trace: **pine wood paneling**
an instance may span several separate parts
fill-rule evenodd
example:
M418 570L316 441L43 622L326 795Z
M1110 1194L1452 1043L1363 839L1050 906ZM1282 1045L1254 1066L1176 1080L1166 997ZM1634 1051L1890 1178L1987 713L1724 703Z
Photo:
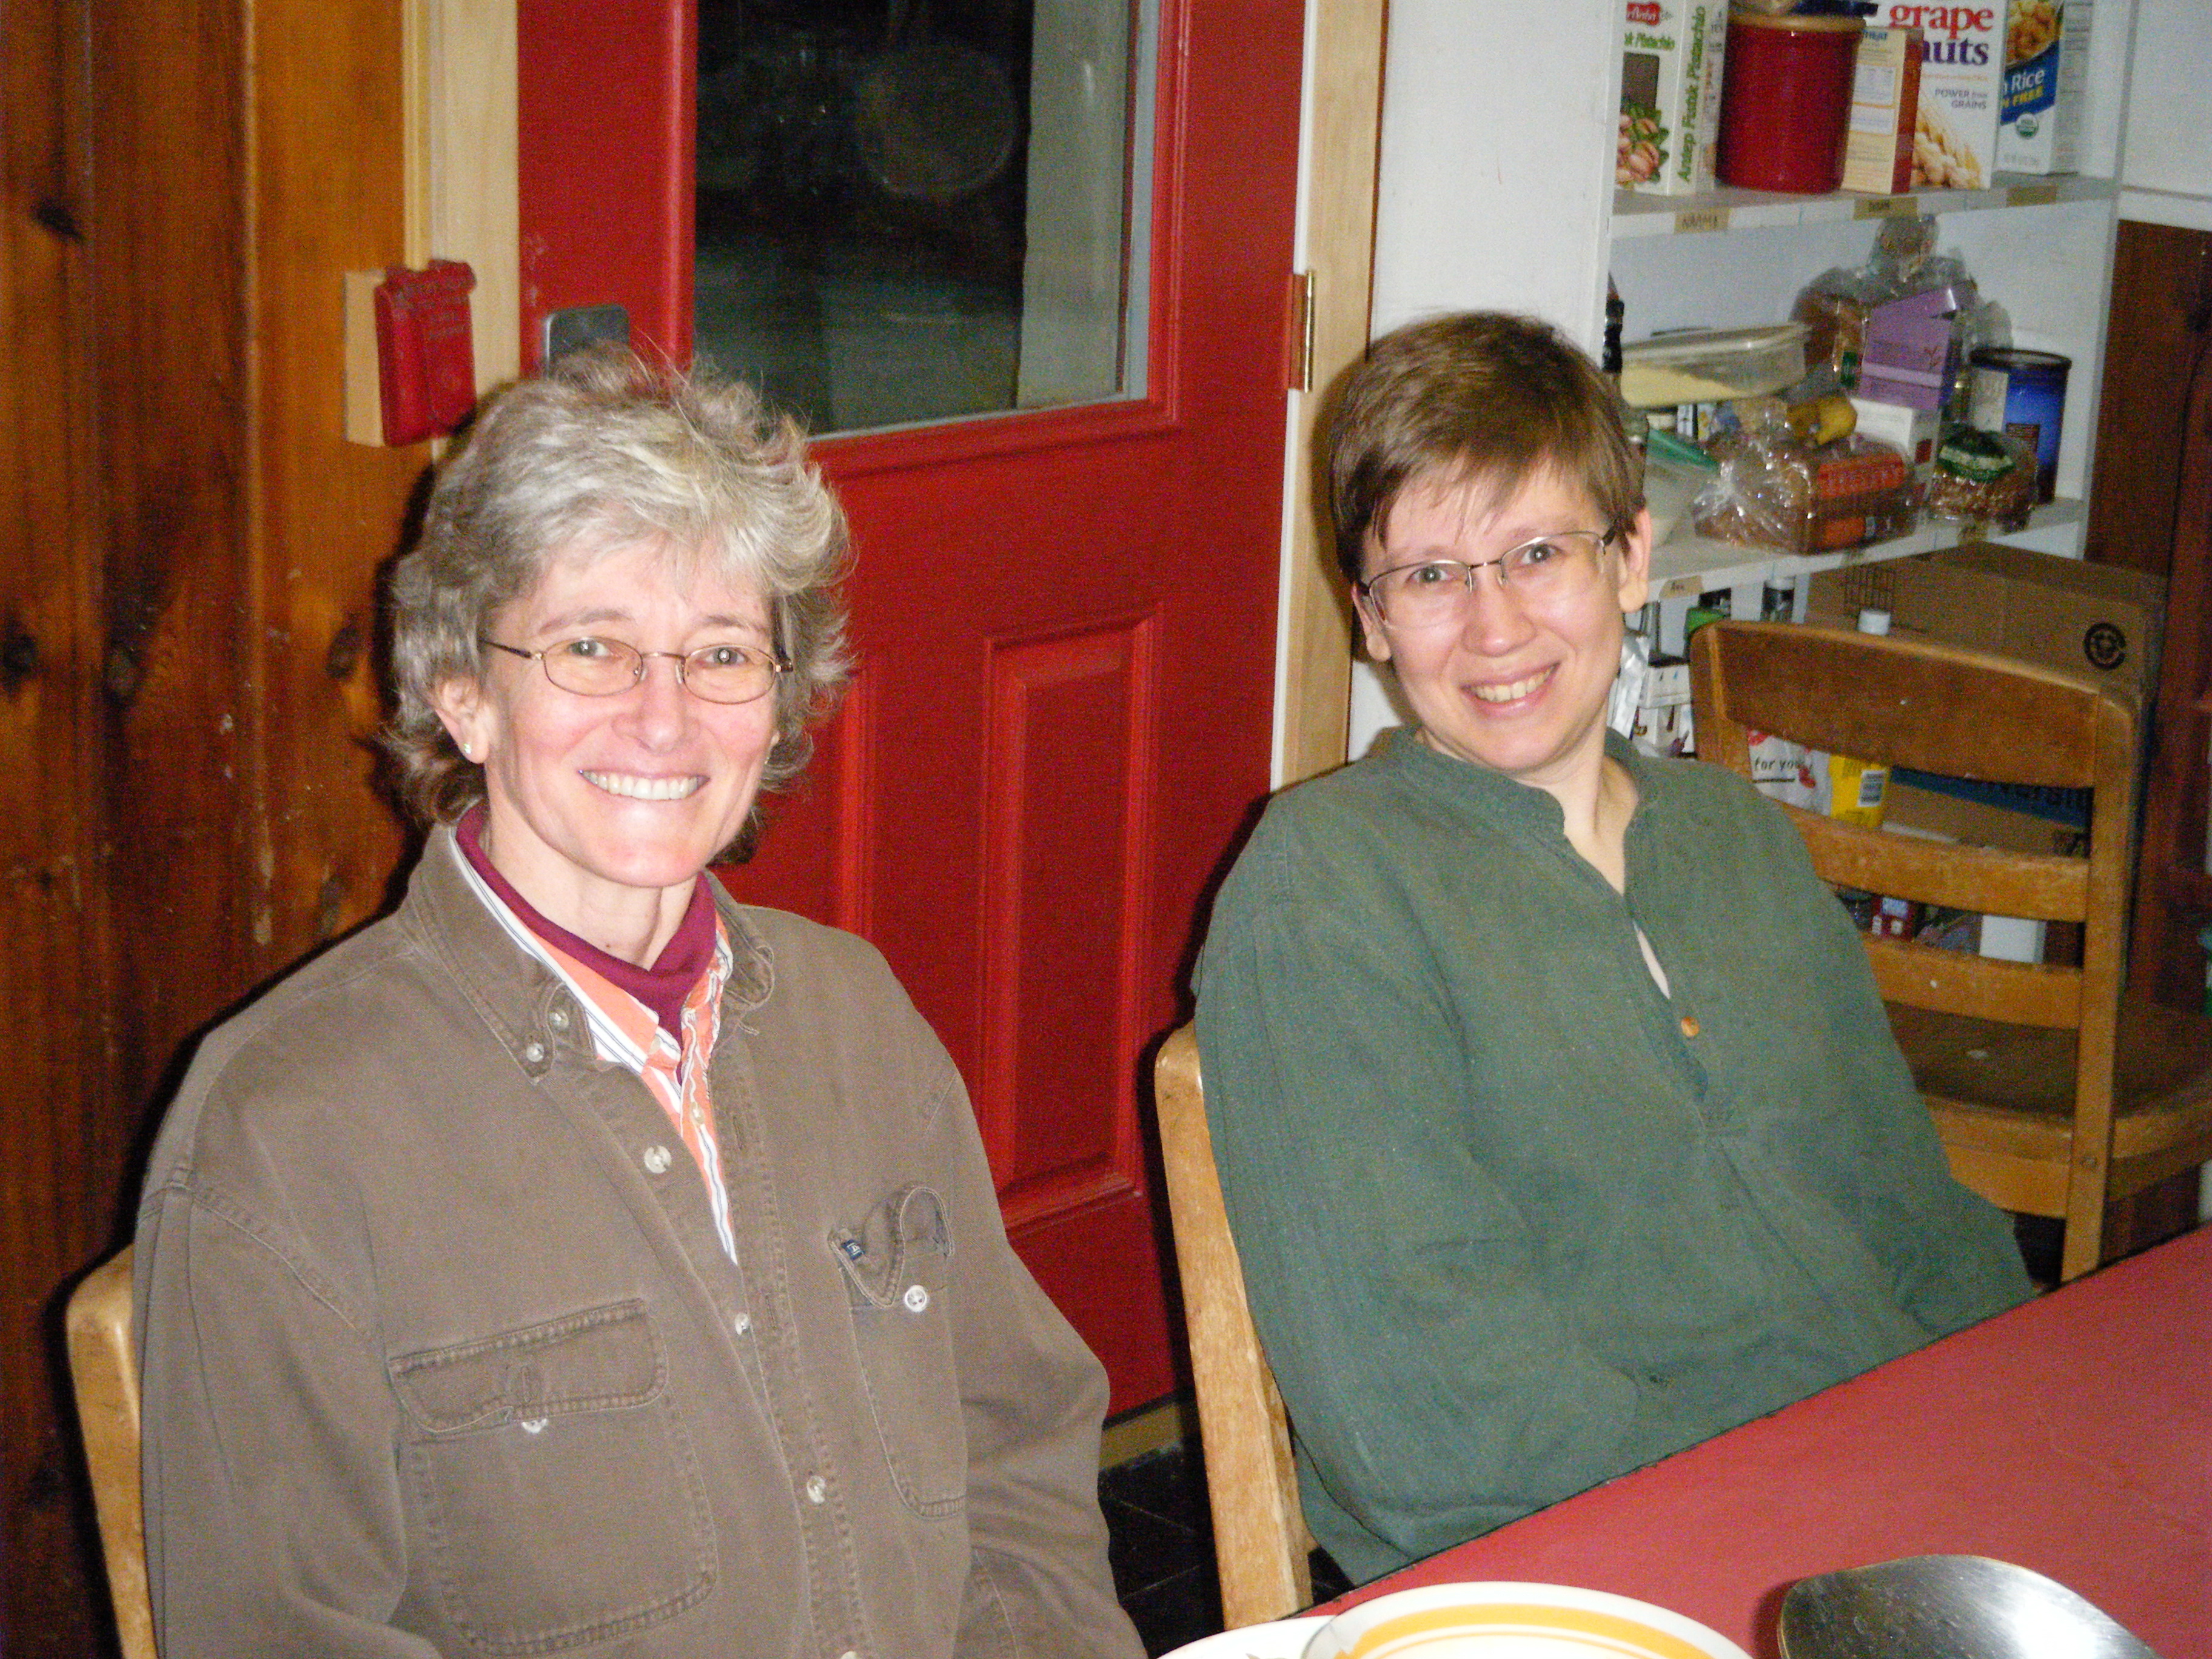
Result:
M342 273L404 256L402 0L38 0L9 9L0 67L0 154L8 214L0 240L0 1038L10 1057L0 1090L0 1512L5 1565L0 1642L11 1659L99 1652L106 1625L67 1413L58 1399L59 1297L128 1231L136 1169L162 1081L198 1028L333 933L378 908L401 850L398 829L370 787L375 590L428 451L380 452L339 441Z
M90 234L96 281L88 299L95 340L100 556L104 577L104 627L93 641L107 719L99 772L85 784L107 793L106 840L120 951L116 1079L118 1099L143 1105L182 1038L235 994L249 973L239 916L245 865L236 780L249 763L243 742L246 628L237 601L247 376L244 322L248 228L238 188L246 153L240 101L246 46L234 7L198 0L160 8L133 3L90 7L94 108ZM188 954L194 971L177 973L178 954Z
M98 771L99 592L94 530L75 509L94 484L82 299L90 278L79 12L64 3L9 9L0 61L0 173L7 209L0 240L0 1039L9 1053L0 1091L0 1623L12 1656L89 1651L94 1629L83 1562L72 1553L71 1461L54 1408L57 1376L48 1344L58 1285L97 1252L108 1232L112 1182L87 1192L82 1174L116 1166L122 1137L107 1078L106 1024L112 965L105 924L98 795L82 786Z
M372 651L380 569L399 549L405 502L430 459L428 445L390 451L347 443L343 437L343 273L400 262L406 250L404 42L400 6L311 0L256 0L258 79L252 89L254 340L252 494L240 593L253 631L250 660L263 693L249 700L259 753L242 804L251 841L248 922L256 978L272 973L380 908L402 848L398 826L372 793L374 757L368 745L380 716Z

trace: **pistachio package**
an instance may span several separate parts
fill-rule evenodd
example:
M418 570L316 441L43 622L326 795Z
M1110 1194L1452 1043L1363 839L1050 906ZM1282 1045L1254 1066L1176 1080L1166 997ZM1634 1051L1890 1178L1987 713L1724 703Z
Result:
M1728 9L1725 0L1712 4L1696 0L1626 0L1621 97L1615 179L1619 187L1667 195L1691 194L1712 188Z

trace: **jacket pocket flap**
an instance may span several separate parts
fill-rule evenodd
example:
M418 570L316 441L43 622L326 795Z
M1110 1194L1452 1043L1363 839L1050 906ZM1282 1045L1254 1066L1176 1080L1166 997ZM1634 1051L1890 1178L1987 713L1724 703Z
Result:
M638 1406L659 1395L665 1379L665 1364L661 1345L641 1300L630 1299L465 1343L398 1356L387 1366L392 1384L409 1415L422 1430L434 1435L570 1413Z
M831 1230L827 1240L858 1305L891 1306L916 1276L933 1287L942 1280L942 1263L952 1254L952 1243L942 1198L933 1188L919 1183L904 1186L875 1206L855 1230L842 1227Z

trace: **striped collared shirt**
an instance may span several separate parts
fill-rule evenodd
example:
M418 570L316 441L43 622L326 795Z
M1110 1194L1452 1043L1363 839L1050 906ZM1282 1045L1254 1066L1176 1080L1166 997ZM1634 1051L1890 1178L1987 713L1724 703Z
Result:
M643 1002L581 961L544 939L519 916L457 848L457 861L469 885L516 945L561 977L578 999L599 1057L636 1073L658 1101L702 1174L718 1238L732 1262L738 1258L721 1168L710 1086L711 1058L719 1037L721 994L734 962L725 925L716 915L714 959L687 997L681 1014L681 1043Z

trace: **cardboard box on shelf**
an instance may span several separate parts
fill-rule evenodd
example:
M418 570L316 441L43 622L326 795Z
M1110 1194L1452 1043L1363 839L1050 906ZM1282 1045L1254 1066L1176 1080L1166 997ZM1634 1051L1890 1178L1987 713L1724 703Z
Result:
M1712 189L1728 12L1727 0L1625 0L1624 55L1615 182L1621 187L1663 195L1687 194Z
M2093 564L1999 544L1972 543L1921 555L1814 574L1808 586L1807 621L1831 627L1852 628L1863 605L1888 609L1894 635L1923 636L2058 669L2114 692L2140 712L2154 695L2166 587L2161 578L2125 567ZM2047 854L2072 850L2087 811L2079 793L1906 776L1892 776L1885 824L2008 850ZM2139 717L2138 741L2148 733Z
M2066 802L2014 799L2006 805L2004 792L1976 790L1961 780L1930 779L1918 773L1893 773L1885 804L1885 825L2002 850L2044 854L2075 853L2087 816L2081 792L2059 791L2046 793L2075 798Z
M1952 285L1942 285L1878 306L1867 315L1856 395L1880 401L1940 412L1951 391L1954 331L1951 319L1967 297Z
M2004 169L2037 173L2069 173L2078 167L2079 137L2087 88L2092 0L2008 0L2005 66L1996 161Z
M1856 60L1853 94L1848 125L1842 188L1849 191L1897 195L1911 191L1921 70L1922 28L1868 27L1862 37Z
M1932 462L1939 424L1937 415L1930 410L1856 395L1850 399L1856 416L1856 431L1862 435L1887 443L1906 456L1917 474L1924 477Z
M1650 666L1642 699L1633 720L1632 738L1652 752L1671 758L1695 755L1689 664L1678 658L1671 661L1654 661Z
M2004 72L2005 0L1991 0L1986 4L1924 4L1917 0L1885 0L1873 22L1886 27L1918 27L1924 31L1912 182L1914 188L1984 188L1992 183Z
M2144 707L2154 688L2164 609L2164 580L2126 567L2090 563L1996 543L1976 542L1904 558L1856 565L1813 575L1808 590L1808 621L1831 626L1852 628L1862 606L1887 608L1897 635L1917 635L2070 672Z

